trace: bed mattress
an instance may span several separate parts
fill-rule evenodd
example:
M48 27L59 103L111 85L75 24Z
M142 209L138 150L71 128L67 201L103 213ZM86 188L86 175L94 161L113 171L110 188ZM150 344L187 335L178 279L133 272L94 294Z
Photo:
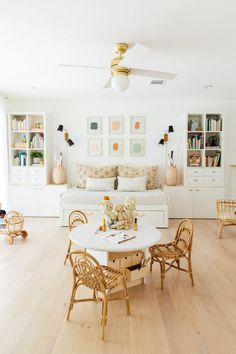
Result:
M168 205L168 195L160 189L148 190L144 192L124 192L115 190L110 192L104 191L88 191L83 189L77 188L70 188L64 192L61 196L60 200L62 204L88 205L90 204L97 205L102 199L104 195L108 195L114 204L119 204L123 203L125 197L130 196L135 197L137 205L143 205L141 206L150 205Z

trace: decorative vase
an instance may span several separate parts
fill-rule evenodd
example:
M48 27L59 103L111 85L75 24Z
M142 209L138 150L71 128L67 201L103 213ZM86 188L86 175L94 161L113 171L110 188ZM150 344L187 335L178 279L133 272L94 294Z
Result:
M63 184L66 182L66 171L62 165L56 165L53 170L52 176L53 182L53 183L58 185Z
M176 166L171 166L167 167L165 176L166 182L167 185L172 186L176 186L178 181L178 170Z

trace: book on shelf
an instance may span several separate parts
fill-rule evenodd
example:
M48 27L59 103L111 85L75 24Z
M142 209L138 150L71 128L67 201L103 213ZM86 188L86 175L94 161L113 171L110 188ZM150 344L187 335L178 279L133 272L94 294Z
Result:
M203 147L203 138L201 134L196 134L196 135L188 137L188 149L202 149Z
M105 232L97 230L96 229L95 235L99 237L110 241L114 243L119 244L130 240L135 238L137 236L131 234L127 234L126 232L118 230L109 230Z
M221 155L219 151L218 153L215 154L217 155L211 156L206 156L206 167L220 167L221 165Z
M221 131L222 129L222 122L221 118L207 118L207 131Z

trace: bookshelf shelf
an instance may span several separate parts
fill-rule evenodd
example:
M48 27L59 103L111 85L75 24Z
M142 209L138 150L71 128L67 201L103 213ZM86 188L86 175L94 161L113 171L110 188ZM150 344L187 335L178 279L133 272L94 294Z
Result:
M44 113L10 113L8 121L9 143L9 158L10 180L10 184L15 185L42 185L47 184L48 178L48 159L46 147L46 117ZM33 152L38 152L38 154L33 154ZM39 169L40 173L36 170Z
M215 186L218 185L219 187L223 185L223 167L224 161L223 157L224 149L224 121L222 113L203 113L199 114L187 114L186 133L186 140L185 155L184 159L185 163L185 169L184 173L185 177L185 185L193 185L206 186L211 184ZM210 179L214 173L217 167L217 179ZM194 174L194 180L192 177Z

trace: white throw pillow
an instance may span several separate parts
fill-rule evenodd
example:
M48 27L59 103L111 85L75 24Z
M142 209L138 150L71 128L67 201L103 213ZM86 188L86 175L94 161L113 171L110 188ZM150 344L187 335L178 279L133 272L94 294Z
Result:
M118 191L146 191L147 177L148 176L136 177L130 178L122 177L118 176Z
M114 190L114 185L116 177L108 178L94 178L86 177L86 190L93 191L110 191Z

